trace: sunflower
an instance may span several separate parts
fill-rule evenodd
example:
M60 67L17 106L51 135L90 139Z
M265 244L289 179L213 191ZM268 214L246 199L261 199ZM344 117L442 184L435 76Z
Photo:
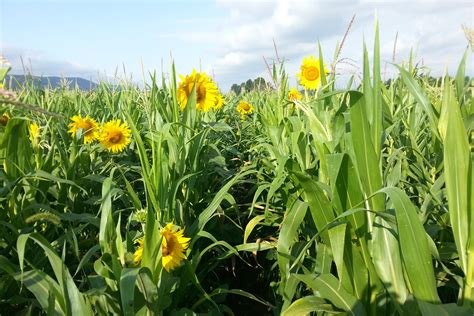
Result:
M109 151L116 153L123 151L126 146L131 142L130 136L131 132L126 123L122 123L120 119L112 120L104 124L102 127L98 138L101 144Z
M319 87L320 83L320 77L321 73L320 64L320 60L316 59L312 56L304 57L302 64L300 68L301 72L296 75L300 79L300 84L305 88L311 90L315 90ZM327 69L325 67L323 72L328 73Z
M183 111L187 104L189 98L195 85L196 97L196 106L197 110L204 112L208 111L216 105L219 93L218 89L215 83L204 72L200 73L196 72L196 70L193 70L192 74L185 77L180 75L181 81L178 88L178 99L181 111Z
M88 116L88 115L84 118L78 115L76 115L70 118L73 122L69 124L70 129L68 131L74 139L78 130L82 130L84 137L84 144L90 143L98 138L98 122Z
M184 237L184 230L179 228L175 226L171 223L168 223L160 232L162 239L162 263L165 270L169 272L174 269L180 264L182 260L186 258L185 251L189 245L190 238Z
M246 116L244 115L251 114L254 110L254 109L253 105L245 101L240 101L237 106L236 109L241 115L242 119Z
M29 128L29 138L32 143L35 144L37 143L37 139L39 138L40 134L40 128L38 124L36 123L30 123Z
M213 109L217 111L218 110L224 105L224 96L222 94L218 94L217 98L216 99L216 103L214 104Z
M303 96L302 95L296 88L292 88L288 93L288 98L290 101L294 101L301 100Z
M6 126L10 118L9 114L7 113L5 113L0 116L0 125L5 126Z
M140 263L142 259L144 245L144 241L143 238L139 238L141 239L137 239L136 241L138 244L138 246L135 252L134 253L134 264L136 265L140 264Z

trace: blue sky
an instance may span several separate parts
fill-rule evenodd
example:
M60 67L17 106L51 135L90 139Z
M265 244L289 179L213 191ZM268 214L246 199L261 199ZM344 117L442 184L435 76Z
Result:
M124 68L134 81L142 81L142 65L146 75L154 69L169 73L171 53L179 73L188 73L193 68L200 69L212 75L224 91L233 83L260 76L267 77L263 55L270 60L274 57L273 39L277 45L280 57L285 59L288 72L294 75L303 56L316 54L317 40L321 42L326 61L330 64L337 43L342 37L353 14L357 16L340 56L346 60L338 65L337 70L341 78L360 74L360 61L363 37L372 47L374 16L378 16L380 22L382 62L391 63L395 36L398 31L396 62L407 61L411 47L416 53L417 61L431 68L434 74L441 74L446 67L454 72L467 44L461 25L473 28L474 8L470 1L320 1L298 0L253 1L247 0L143 1L50 1L0 0L0 53L10 60L14 73L23 73L21 57L32 74L75 76L95 79L111 79L117 70L122 77ZM392 75L395 70L387 63L386 76ZM472 60L468 64L468 72L472 74ZM293 75L292 83L296 83Z

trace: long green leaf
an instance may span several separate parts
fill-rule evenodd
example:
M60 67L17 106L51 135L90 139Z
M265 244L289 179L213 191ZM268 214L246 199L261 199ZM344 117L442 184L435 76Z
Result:
M335 216L332 205L322 188L319 185L319 183L305 174L300 172L293 172L295 181L300 184L303 189L303 197L308 204L311 212L312 217L318 231L322 232L321 235L326 244L330 245L328 234L325 230L330 223L335 219Z
M350 263L348 259L347 254L345 254L346 233L347 223L342 223L329 228L328 231L332 253L337 270L339 278L339 280L346 291L353 294L353 288L352 279L349 273L348 268Z
M244 244L247 243L247 240L251 233L255 227L261 221L265 219L265 215L257 215L248 222L244 231L244 235L243 242Z
M292 207L286 214L281 225L280 233L278 239L277 248L278 256L277 260L280 268L280 272L283 278L287 279L289 271L288 271L290 260L290 250L292 246L295 242L295 240L298 235L298 231L301 223L305 217L308 206L309 205L299 200L296 200Z
M403 275L402 259L401 258L399 241L396 236L396 232L389 222L377 215L374 222L371 249L373 260L377 273L394 301L401 305L404 303L408 295L408 290Z
M122 274L120 278L120 292L122 307L122 311L123 315L127 316L131 315L135 315L134 309L135 287L136 282L138 274L140 269L138 268L125 268L122 270Z
M38 302L44 310L49 310L52 315L65 315L66 313L64 303L64 298L61 294L60 286L50 277L44 272L34 269L35 270L26 271L20 275L20 273L14 275L14 277L17 281L21 281L36 298Z
M459 316L472 316L473 310L469 307L460 307L453 303L449 304L444 304L438 305L432 304L425 302L418 302L421 312L423 316L434 316L432 315L441 316L450 316L454 315Z
M115 239L115 235L114 224L112 216L112 187L113 185L112 178L109 177L104 180L102 188L102 193L101 214L99 236L99 245L100 243L102 253L112 253L113 245Z
M4 163L4 171L11 179L15 179L32 170L32 160L33 152L28 135L27 126L28 123L25 119L13 118L9 120L0 141L0 147L5 149L4 157L1 158Z
M453 231L454 238L460 259L461 267L466 274L467 270L467 255L469 211L468 206L468 180L470 160L470 151L467 137L459 107L454 97L454 93L453 88L449 87L444 90L443 99L449 100L444 102L448 107L446 135L444 143L444 158L445 178L450 220Z
M371 136L370 127L365 109L366 98L361 93L355 92L350 92L349 94L351 107L350 111L351 133L356 165L362 186L365 192L366 196L370 196L382 187L382 180L379 165L378 156L375 151ZM382 196L375 195L369 200L372 210L378 211L384 209L384 201Z
M30 234L23 234L18 237L17 244L17 248L21 272L23 273L24 267L24 258L26 243L28 239L31 239L37 243L45 252L61 289L64 297L67 315L69 313L81 315L92 315L92 311L91 307L79 291L75 283L63 261L56 253L49 242L42 236L36 233L32 233Z
M345 311L350 315L359 316L366 315L366 312L361 302L342 288L338 280L332 274L325 274L317 277L310 275L295 275L296 278L306 284L316 292L318 293L320 297L328 300L337 307Z
M424 93L422 88L415 80L406 70L399 66L395 65L399 70L403 81L410 92L413 95L428 117L431 130L434 136L439 139L440 137L437 127L438 125L438 119L434 109L425 93Z
M331 313L335 312L333 307L329 304L323 299L319 297L315 296L306 296L293 302L287 309L282 312L281 316L291 316L308 315L312 312L324 312Z
M436 280L434 274L433 265L425 230L417 215L416 209L405 193L400 188L385 188L380 191L387 194L390 198L395 208L400 248L402 258L410 284L413 290L413 295L420 300L433 303L439 303L440 301L437 293Z
M382 84L380 62L380 55L379 32L379 28L378 21L376 18L375 25L374 55L373 74L373 120L371 123L372 136L375 152L377 155L377 159L380 160L381 151L382 131L382 120L383 116L382 109L382 93L381 86Z
M238 174L230 180L215 194L214 198L205 210L199 215L197 220L192 224L188 231L189 235L192 236L196 234L197 232L201 231L208 221L210 220L217 209L228 193L229 189L241 179L255 172L254 170L250 170Z
M456 82L456 90L457 98L461 104L463 104L463 100L465 83L465 76L466 60L469 53L469 49L467 47L462 58L462 59L458 67L458 69L456 75L455 84Z

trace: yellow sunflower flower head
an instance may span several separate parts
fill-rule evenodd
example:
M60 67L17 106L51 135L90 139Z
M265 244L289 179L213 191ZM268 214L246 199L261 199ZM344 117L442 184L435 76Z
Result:
M133 260L135 265L139 265L142 259L144 245L144 241L143 238L141 238L136 240L136 243L138 243L138 246L135 252L134 253L134 260Z
M217 111L218 110L224 105L224 97L223 95L219 93L216 99L216 103L214 104L213 109Z
M184 230L176 226L172 223L168 223L160 232L162 239L162 263L165 270L169 272L179 266L182 260L186 258L185 254L185 250L188 248L190 239L184 236Z
M240 114L242 119L244 119L246 115L251 114L254 110L254 109L253 105L245 101L240 101L237 106L236 109Z
M296 88L292 88L288 93L288 98L290 101L294 101L301 100L303 96L302 95Z
M40 128L38 124L36 123L30 123L29 128L29 138L32 144L35 145L37 144L37 141L40 136Z
M186 105L195 85L196 97L196 107L198 111L206 112L215 107L218 97L219 93L218 89L216 85L206 73L200 73L193 70L192 74L184 77L180 75L181 81L178 88L177 95L181 111L183 111Z
M78 115L73 116L69 119L73 122L69 124L70 129L68 131L74 139L78 131L82 129L84 140L84 144L90 143L97 139L99 135L98 132L98 122L91 118L87 115L86 117L82 117Z
M120 119L112 120L104 124L102 127L98 138L101 144L109 151L115 153L122 152L131 141L131 131L125 122L122 123Z
M0 125L5 126L6 126L8 122L10 119L10 117L8 113L5 113L0 116Z
M297 75L300 84L305 88L311 90L315 90L319 87L321 78L321 74L320 63L319 59L315 59L312 55L304 58L301 66L300 67L300 71ZM326 74L329 71L325 68L323 70Z

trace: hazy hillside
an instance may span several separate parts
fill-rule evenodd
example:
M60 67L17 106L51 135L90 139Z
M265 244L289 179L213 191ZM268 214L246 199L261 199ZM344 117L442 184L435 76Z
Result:
M36 76L26 75L8 75L6 78L6 87L10 89L16 89L20 86L27 82L41 88L51 87L52 88L58 88L67 85L70 89L77 87L81 90L86 91L93 90L97 88L98 84L92 81L83 78L77 77L69 77L47 76L42 77Z

